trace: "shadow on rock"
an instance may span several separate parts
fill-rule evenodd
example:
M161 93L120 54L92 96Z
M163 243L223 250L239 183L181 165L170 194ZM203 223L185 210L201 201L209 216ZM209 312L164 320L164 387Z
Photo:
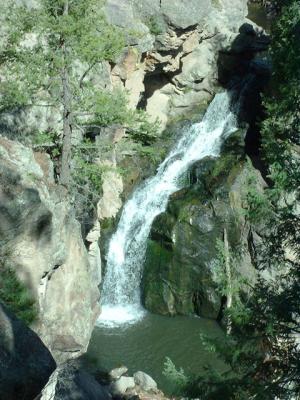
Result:
M47 382L51 373L55 370L56 364L49 351L37 335L21 321L9 312L4 306L0 304L0 399L7 400L32 400L39 394Z

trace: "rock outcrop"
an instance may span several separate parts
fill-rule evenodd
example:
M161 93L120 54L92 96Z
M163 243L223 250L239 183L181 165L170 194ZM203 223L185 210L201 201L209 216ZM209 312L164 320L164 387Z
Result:
M20 279L24 282L35 298L39 309L39 318L34 327L59 363L79 355L86 349L95 320L99 312L99 298L98 285L101 279L101 261L99 248L100 228L104 227L103 239L110 237L114 220L135 184L154 172L157 161L169 145L167 135L162 134L160 145L150 148L152 153L137 154L137 148L121 125L101 129L101 135L96 132L93 138L99 149L99 158L95 161L108 169L103 175L102 196L98 204L98 219L85 239L88 246L88 253L64 190L55 184L51 162L45 154L32 151L19 143L0 137L0 180L2 188L0 194L0 232L10 249L10 262ZM254 54L265 49L266 44L262 31L247 20L247 0L107 0L105 10L108 20L123 29L128 46L116 64L100 63L93 72L96 88L120 88L129 92L129 107L147 109L151 120L161 120L161 131L175 121L204 112L208 103L219 88L219 80L227 83L233 72L244 75ZM237 232L236 215L229 206L232 187L228 185L225 199L214 198L209 206L193 190L172 200L167 213L157 220L149 247L156 264L145 272L145 304L151 310L168 314L196 312L202 315L216 317L220 306L220 299L217 295L211 273L211 264L213 257L213 244L225 227L233 237L245 233ZM10 138L17 132L36 130L37 126L43 131L55 127L60 130L58 112L42 107L43 111L30 110L17 115L1 115L0 129L10 129ZM197 260L197 247L206 233L207 249L202 245L206 260ZM203 282L208 279L211 290L209 299ZM153 277L158 275L162 278L158 287ZM178 269L181 264L186 266L184 275ZM165 262L161 265L161 252L166 256ZM195 242L190 240L197 229ZM122 168L127 170L126 176L121 175ZM159 220L164 226L163 232L159 227ZM160 305L153 300L158 295ZM188 286L190 291L187 297L185 291ZM160 259L154 258L158 250ZM75 131L74 141L79 140ZM206 219L200 220L204 212Z
M219 56L221 51L230 54L232 43L238 38L241 45L245 39L245 47L249 38L254 44L261 35L261 30L257 27L253 28L254 34L241 34L240 29L246 23L250 25L246 17L248 12L246 0L224 0L210 1L204 0L182 1L160 0L153 1L107 0L106 13L112 23L125 29L134 26L137 33L134 41L131 34L127 39L127 44L131 47L111 72L113 86L123 86L130 91L130 102L134 108L139 104L143 104L153 120L158 117L161 121L162 130L172 119L185 116L192 111L204 109L218 88L219 73ZM244 51L241 46L240 52Z
M98 303L99 297L98 284L100 279L97 262L90 263L81 234L80 226L74 216L65 191L54 183L52 164L47 155L35 152L19 143L0 137L0 232L1 238L8 248L10 256L9 263L19 278L27 287L35 298L39 311L38 320L33 328L40 336L58 362L78 356L86 350L99 308Z
M151 236L148 246L146 263L143 280L143 301L146 308L153 312L167 315L186 314L195 314L205 317L217 319L222 317L223 298L220 289L220 278L217 273L219 260L218 248L224 239L224 229L228 237L229 246L236 255L234 270L235 279L242 281L248 280L252 284L256 278L256 272L251 255L253 243L253 229L245 219L245 211L242 207L245 203L250 182L256 182L258 190L262 190L265 184L259 172L252 167L250 162L246 162L239 152L241 148L237 140L240 132L225 145L229 147L218 160L207 159L195 165L190 175L191 183L188 188L174 194L170 201L166 212L158 217L153 224Z
M51 373L55 370L56 364L49 351L45 346L37 335L21 321L11 314L4 306L0 304L0 398L4 400L32 400L39 394L47 382Z

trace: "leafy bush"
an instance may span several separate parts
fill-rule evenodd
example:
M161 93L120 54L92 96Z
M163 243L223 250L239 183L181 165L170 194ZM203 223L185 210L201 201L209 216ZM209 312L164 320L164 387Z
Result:
M245 198L245 215L247 220L252 223L259 223L263 221L267 222L273 217L272 211L272 204L268 199L267 192L264 193L259 191L257 187L256 178L250 177L247 183L247 190Z

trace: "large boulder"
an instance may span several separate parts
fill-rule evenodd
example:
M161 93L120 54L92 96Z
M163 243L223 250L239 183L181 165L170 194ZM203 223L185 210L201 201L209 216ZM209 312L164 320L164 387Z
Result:
M107 389L102 386L90 375L71 363L67 363L57 368L51 376L41 395L40 400L110 400L112 398Z
M38 336L21 321L14 316L0 303L0 398L4 400L32 400L39 394L47 382L51 373L55 370L56 366L55 362L49 351Z
M19 143L0 137L0 236L9 248L9 265L32 294L39 310L38 320L33 327L53 354L58 362L78 356L86 350L95 321L99 312L98 302L99 298L98 284L100 279L97 262L90 263L89 259L81 234L80 226L74 216L65 191L54 183L52 164L46 154L36 153Z
M111 384L111 389L110 387L111 392L115 395L125 395L127 391L134 388L135 386L135 381L133 377L123 376L120 377L120 378Z
M149 391L156 391L157 389L157 384L152 377L145 373L141 371L139 371L135 373L133 377L134 377L135 384L139 386L142 390Z

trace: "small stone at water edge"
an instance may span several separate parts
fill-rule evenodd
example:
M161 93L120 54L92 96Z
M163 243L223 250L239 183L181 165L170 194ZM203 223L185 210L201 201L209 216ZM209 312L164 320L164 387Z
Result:
M157 384L153 379L152 377L151 377L147 374L141 371L139 371L134 374L134 380L136 384L140 386L140 388L146 391L151 390L157 390Z
M134 378L130 377L125 377L123 376L121 377L111 385L111 389L113 394L117 394L121 395L125 394L128 389L131 389L135 387L135 383Z
M109 372L109 376L111 379L112 380L117 380L122 376L128 372L128 368L124 366L120 366L122 367L116 368L114 369Z

